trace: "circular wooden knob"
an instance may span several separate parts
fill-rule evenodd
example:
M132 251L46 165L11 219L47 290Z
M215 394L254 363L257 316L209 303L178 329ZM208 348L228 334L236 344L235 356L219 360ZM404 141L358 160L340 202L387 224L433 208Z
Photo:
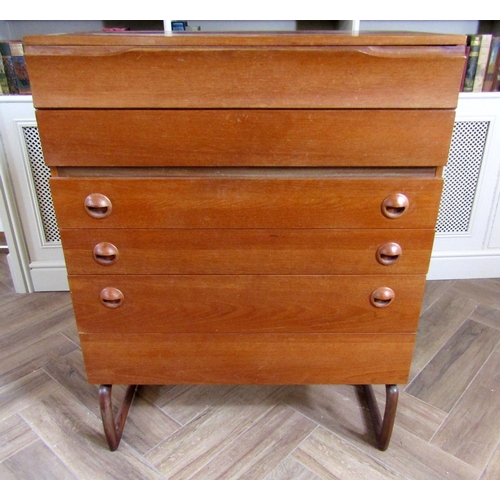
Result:
M84 207L86 211L91 217L100 219L107 217L111 214L112 210L112 204L108 197L102 194L98 193L92 193L86 197L84 203Z
M116 288L112 287L107 287L100 291L100 300L103 305L109 308L116 308L122 305L124 301L124 296L122 292Z
M386 287L381 287L373 291L370 297L370 301L373 306L380 308L386 307L391 304L395 297L394 291L390 288Z
M392 242L388 242L378 247L376 254L376 258L379 263L383 265L390 265L394 264L398 260L402 253L401 247L398 243Z
M409 201L405 194L399 193L393 193L384 199L381 206L382 212L385 217L393 219L402 216L406 210L409 206Z
M108 242L101 242L94 246L93 252L93 256L95 261L101 265L109 266L115 263L119 256L119 252L116 246Z

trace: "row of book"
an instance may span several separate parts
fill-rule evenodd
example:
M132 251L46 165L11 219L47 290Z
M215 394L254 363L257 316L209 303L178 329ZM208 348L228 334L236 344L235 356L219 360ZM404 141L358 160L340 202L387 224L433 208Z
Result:
M467 58L462 81L461 92L491 92L500 91L500 37L489 34L473 35L468 36L467 53Z
M29 78L24 57L24 50L22 42L18 40L0 40L0 52L1 56L0 63L0 95L30 95L31 91Z

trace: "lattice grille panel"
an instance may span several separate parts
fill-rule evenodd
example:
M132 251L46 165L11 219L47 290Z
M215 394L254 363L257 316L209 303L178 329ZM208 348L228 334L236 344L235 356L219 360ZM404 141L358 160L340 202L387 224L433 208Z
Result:
M44 159L39 137L37 126L23 126L23 132L30 166L33 178L35 190L42 221L46 242L53 243L60 242L60 235L57 223L49 184L50 174L50 168L45 165Z
M489 121L460 121L455 123L447 165L444 170L444 188L440 206L436 229L438 233L468 233L471 215L488 131Z

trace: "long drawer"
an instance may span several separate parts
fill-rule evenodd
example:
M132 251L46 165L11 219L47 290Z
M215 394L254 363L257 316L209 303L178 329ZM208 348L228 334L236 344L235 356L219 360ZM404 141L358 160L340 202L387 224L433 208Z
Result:
M464 47L399 47L395 46L297 47L224 47L136 47L122 46L98 47L99 40L94 47L45 47L27 46L25 56L33 83L36 108L241 108L245 107L268 108L358 108L377 107L394 108L413 107L455 108L464 59ZM166 40L163 36L154 45L176 44L177 40ZM240 41L233 39L231 43L236 45Z
M64 228L239 228L400 228L433 229L438 211L442 182L440 178L407 179L403 178L359 179L355 178L293 179L152 178L148 179L114 178L61 178L51 178L52 191L59 227Z
M356 166L441 166L446 165L454 119L454 110L224 110L38 110L36 115L46 164L50 166L174 166L310 166L345 167Z
M246 275L179 275L145 276L138 275L102 276L69 276L72 297L79 333L135 333L141 331L153 333L228 333L236 332L257 333L388 333L416 331L426 276L286 276Z
M153 230L143 229L104 229L80 230L61 230L61 235L68 272L73 275L80 274L279 274L290 275L313 274L423 274L427 272L434 234L434 230L374 230L352 229L339 230L327 229L180 229Z
M138 333L124 335L117 333L81 334L80 339L89 383L94 384L247 384L394 384L407 382L415 338L414 334L272 334L151 334L142 330Z

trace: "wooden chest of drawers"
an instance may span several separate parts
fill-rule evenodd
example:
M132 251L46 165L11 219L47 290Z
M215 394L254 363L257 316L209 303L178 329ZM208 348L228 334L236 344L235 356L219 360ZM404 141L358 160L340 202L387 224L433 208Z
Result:
M53 35L25 38L25 50L45 160L53 170L52 189L89 383L98 384L395 384L407 381L442 187L441 172L447 158L464 61L464 37L455 35L299 33Z

